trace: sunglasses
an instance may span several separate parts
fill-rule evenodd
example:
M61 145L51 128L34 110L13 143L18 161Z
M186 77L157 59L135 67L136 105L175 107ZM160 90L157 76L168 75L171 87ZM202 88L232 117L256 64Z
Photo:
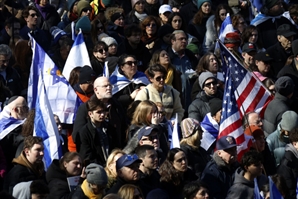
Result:
M127 65L131 66L134 65L132 64L137 65L138 62L136 61L126 61L128 62L124 62L122 65L128 64Z
M157 81L161 81L161 79L165 80L165 77L163 76L159 76L154 79Z
M83 11L81 12L89 12L87 11L91 12L91 8L85 8L81 10Z
M250 34L251 38L253 36L257 37L259 35L257 34Z
M98 52L102 54L103 54L104 50L106 52L109 50L106 48L102 49L100 49L94 52Z
M145 138L141 139L143 141L149 141L147 140L152 141L154 141L152 140L158 139L158 135L157 134L155 135L150 135Z
M36 17L34 16L38 17L38 14L37 13L33 13L29 15L33 18Z
M211 81L213 82L206 83L205 86L206 87L210 88L212 83L213 86L216 86L217 82L215 81Z
M147 24L146 27L156 27L156 26L155 22L154 25L152 22L151 24Z

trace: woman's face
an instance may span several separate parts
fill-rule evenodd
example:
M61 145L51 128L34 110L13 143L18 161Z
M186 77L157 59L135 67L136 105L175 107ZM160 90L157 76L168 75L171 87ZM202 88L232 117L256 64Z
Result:
M211 10L211 4L208 2L204 2L201 7L202 12L205 14L210 14Z
M209 199L209 192L207 188L203 187L202 186L196 194L194 198L192 199Z
M170 63L170 59L168 53L164 50L162 51L161 52L159 56L160 64L160 65L164 66L168 66Z
M210 55L209 58L209 65L208 69L211 73L215 73L214 74L218 72L218 63L216 57L214 55Z
M258 38L258 33L255 29L254 31L252 31L250 35L249 40L250 43L254 43L255 44L257 42Z
M156 25L155 20L154 22L153 20L149 22L146 26L146 32L148 36L153 35L155 35L157 31L157 23Z
M124 64L121 67L121 69L127 77L131 78L136 74L137 70L137 61L132 57L127 57L125 60Z
M103 29L104 28L102 23L100 22L99 22L96 27L97 29L97 35L99 35L104 32Z
M46 6L48 4L48 0L40 0L40 4L38 5L42 6Z
M108 166L110 171L112 172L114 176L117 176L116 165L116 161L122 156L124 155L120 153L116 155L115 155L113 159L111 164Z
M241 34L247 25L245 21L241 16L238 20L236 29L237 29Z
M94 52L93 53L94 57L100 61L104 61L104 60L108 55L108 49L106 48L103 47L105 46L97 46Z
M270 67L270 62L259 61L255 61L256 64L259 72L263 75L266 76L267 74L270 70L271 66Z
M180 16L174 16L172 22L171 23L172 27L176 30L179 30L181 28L182 24L182 20Z
M134 8L136 9L134 10L141 14L145 13L144 12L145 7L144 6L145 3L144 0L141 0L136 3Z
M124 21L124 17L122 16L119 17L119 18L114 21L114 24L120 27L124 27L125 23Z
M79 156L75 156L70 162L64 162L64 166L68 174L68 175L73 176L80 175L82 170L82 166L81 159Z
M112 44L108 47L108 51L109 55L112 55L113 56L117 54L117 46L118 48L117 44Z
M221 21L224 21L226 17L227 13L226 9L221 9L219 12L219 16Z
M183 172L187 171L187 167L188 165L186 157L184 152L180 151L179 152L175 154L173 163L173 167L178 171Z
M152 106L151 112L147 115L147 122L150 123L151 123L151 120L153 116L158 114L158 111L155 106Z

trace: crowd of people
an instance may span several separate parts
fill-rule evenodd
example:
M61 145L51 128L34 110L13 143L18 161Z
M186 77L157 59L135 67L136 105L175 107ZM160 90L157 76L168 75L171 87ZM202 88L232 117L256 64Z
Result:
M267 0L259 1L235 0L0 0L0 191L0 198L23 198L124 199L194 199L255 198L259 194L264 198L270 198L269 176L284 199L296 199L298 155L298 3L294 0ZM59 70L57 74L61 75L74 41L74 35L82 34L88 51L90 64L73 68L67 80L81 101L73 124L63 123L57 115L53 115L59 132L60 149L64 155L59 159L54 159L47 169L43 161L47 147L41 137L34 136L35 110L28 108L27 100L28 84L33 56L30 38L34 39L50 57ZM219 135L225 88L224 68L221 53L216 44L223 23L227 17L231 17L231 25L234 30L226 34L222 42L225 46L251 74L263 84L273 97L262 114L255 110L242 115L242 129L246 138L251 140L252 145L242 153L237 155L238 138L228 135ZM180 147L171 147L173 127L178 126L180 134ZM109 71L109 78L104 75L106 66ZM259 193L255 191L258 186Z

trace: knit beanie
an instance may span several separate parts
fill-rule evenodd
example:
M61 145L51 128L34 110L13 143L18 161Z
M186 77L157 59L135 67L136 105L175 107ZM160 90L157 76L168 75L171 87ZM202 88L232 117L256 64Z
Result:
M212 98L209 102L209 104L211 116L215 116L217 112L221 110L222 108L222 100L218 98Z
M147 194L146 199L170 199L170 195L169 197L168 193L161 189L157 188L158 189L154 189Z
M215 77L211 72L207 71L206 72L202 72L199 76L199 84L202 89L203 89L205 81L210 78L216 79Z
M184 119L181 123L181 129L183 137L183 138L187 138L191 136L195 133L195 129L199 129L198 128L200 124L196 119L191 118L188 118Z
M80 27L82 31L84 33L90 33L91 29L91 23L88 17L86 16L84 16L80 18L75 25L75 30L79 31Z
M131 0L131 5L133 9L135 5L138 1L141 1L139 0Z
M88 8L92 9L89 2L85 0L80 0L77 5L77 10L78 16L81 16L81 13L84 8Z
M88 183L99 185L106 185L108 181L108 178L106 173L103 167L102 166L95 163L92 163L87 166L85 171L87 176L86 178Z
M292 51L294 56L296 57L298 54L298 38L296 41L295 39L292 43Z
M110 6L114 5L114 0L100 0L101 5L105 8Z
M114 22L122 16L124 19L124 17L123 13L116 12L118 13L113 13L115 14L111 15L111 21Z
M166 25L161 26L158 31L158 37L162 39L164 36L168 34L172 34L174 30L172 26L168 24L164 24Z
M197 8L200 9L203 3L208 2L211 4L212 4L211 0L197 0Z
M65 33L67 32L65 32L56 26L54 26L50 28L50 32L53 37L54 41L55 45L61 37L67 34Z
M298 127L298 116L296 112L292 111L287 111L283 113L282 118L280 124L281 129L285 130L289 132L293 130L293 129Z
M273 7L275 4L276 6L276 3L280 0L265 0L265 5L267 9L269 9Z
M279 77L275 83L275 88L276 92L284 96L288 96L290 94L294 91L294 87L295 87L293 80L290 77L286 76L281 76L283 77Z
M192 53L197 54L199 53L199 49L198 46L192 43L188 44L186 48L192 52Z
M93 70L90 66L84 65L86 66L81 67L80 69L79 80L79 84L83 84L89 82L94 81L96 76L95 72Z
M105 37L100 40L104 42L108 45L107 46L113 45L111 44L115 44L118 45L117 41L112 37Z
M226 47L233 47L237 45L240 45L241 41L240 34L236 32L230 32L232 33L227 33L224 39L224 43Z

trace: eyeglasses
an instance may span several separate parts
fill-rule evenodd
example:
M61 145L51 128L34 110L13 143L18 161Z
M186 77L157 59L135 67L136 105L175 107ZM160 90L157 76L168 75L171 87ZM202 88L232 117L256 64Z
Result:
M185 37L180 37L182 38L177 38L177 40L182 41L184 40L187 41L187 38Z
M35 16L38 17L38 14L37 13L33 13L28 16L31 16L33 19Z
M109 50L106 48L102 49L100 49L94 52L98 52L102 54L103 54L104 50L106 52Z
M156 139L158 139L158 135L157 134L155 135L151 135L144 137L146 138L141 139L141 141L152 141Z
M165 80L165 77L163 76L159 76L154 79L157 81L161 81L162 79Z
M215 81L211 81L213 82L206 83L205 86L206 87L210 88L212 83L213 86L216 86L217 82Z
M149 23L151 24L147 24L146 27L156 27L156 24L154 23Z
M128 62L124 62L122 65L128 64L126 65L132 66L134 64L136 66L138 62L136 61L126 61Z
M96 86L98 87L105 88L109 88L107 87L113 88L115 86L111 84L105 84L107 85Z
M82 9L82 12L88 12L89 11L90 13L92 9L90 8L86 8Z

